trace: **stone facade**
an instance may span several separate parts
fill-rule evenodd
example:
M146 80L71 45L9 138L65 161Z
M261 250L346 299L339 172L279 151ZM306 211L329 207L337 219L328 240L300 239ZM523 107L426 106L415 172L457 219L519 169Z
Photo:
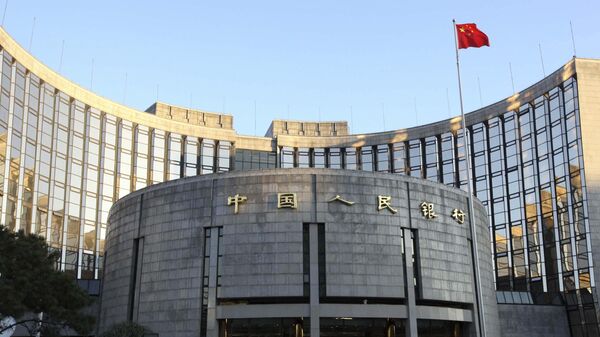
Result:
M202 126L214 128L233 129L233 116L225 114L214 113L187 108L170 105L157 101L144 111L163 118L192 124Z
M525 336L532 337L561 337L570 335L568 320L567 320L565 308L561 306L520 305L498 304L498 311L500 319L501 337L521 337Z
M219 320L254 317L311 317L311 333L316 336L314 312L323 317L391 317L408 322L426 319L434 319L461 322L465 336L474 335L477 306L475 298L469 220L461 224L451 217L453 209L468 209L466 193L439 184L408 177L373 173L307 169L288 169L224 174L187 178L150 187L134 193L118 201L111 210L101 307L100 330L114 323L129 318L165 336L198 336L201 331L203 305L206 312L206 336L217 336ZM487 217L481 204L475 202L481 270L486 330L489 336L499 336L498 319L487 239ZM306 228L312 224L324 227L324 259L307 272ZM218 251L218 285L213 293L207 284L214 257L205 258L210 250ZM298 209L278 208L278 193L296 193ZM235 214L233 205L227 205L228 198L237 194L247 196L247 201L239 205L239 213ZM420 207L423 201L432 203L437 217L425 220ZM413 243L416 247L416 265L407 265L403 247L410 252ZM378 210L378 196L390 196L392 210L385 208ZM221 228L222 240L206 238L206 229ZM350 206L338 201L329 202L336 195L355 203ZM202 301L203 286L208 289L209 299ZM405 284L416 275L417 285ZM209 242L219 244L219 248L203 246ZM314 282L312 276L318 269L320 278ZM416 233L413 242L407 242L411 232ZM309 255L313 254L313 240Z
M316 136L344 136L348 135L348 123L345 121L318 122L283 120L273 120L265 136L274 138L280 135L303 136L313 137Z

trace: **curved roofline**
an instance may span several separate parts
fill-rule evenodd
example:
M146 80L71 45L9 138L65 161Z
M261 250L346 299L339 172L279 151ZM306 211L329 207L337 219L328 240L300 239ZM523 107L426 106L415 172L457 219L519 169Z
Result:
M275 144L279 146L310 147L336 147L372 145L396 142L426 137L460 129L461 123L460 116L409 128L405 128L380 132L348 135L344 136L303 136L281 135L276 136L276 141L268 137L240 135L234 130L201 126L167 119L134 109L101 96L69 80L48 67L29 53L10 36L4 29L0 26L0 46L27 69L45 82L69 96L83 103L107 113L126 120L153 128L186 135L223 140L234 142L238 148L270 151L274 149ZM525 89L509 97L466 114L467 125L472 125L500 115L508 111L515 110L525 103L529 102L555 87L574 75L577 62L600 62L600 60L590 59L573 58L559 69ZM215 113L202 110L196 110L209 113Z
M180 105L171 104L161 100L156 99L151 105L156 103L160 103L162 104L181 109L194 111L211 114L227 116L233 116L232 114L225 112L217 112L205 110L182 106Z
M44 64L28 52L0 26L0 46L29 71L37 76L44 82L49 84L69 96L85 104L117 117L150 127L183 134L232 141L237 141L237 133L232 130L212 128L188 124L155 116L151 114L134 109L101 96L69 80ZM264 137L256 137L248 136L256 139L258 141L263 140L270 143L271 139ZM208 111L198 110L209 113L214 113Z
M380 132L330 137L305 137L278 135L278 145L283 146L306 147L323 147L338 146L343 147L373 145L388 143L392 143L414 139L423 138L460 129L462 120L461 116L456 116L447 119L413 127ZM499 101L465 114L466 121L469 126L501 115L512 110L516 110L522 105L535 99L575 75L576 71L576 64L582 62L591 62L600 63L600 60L573 58L563 66L544 78L521 91Z

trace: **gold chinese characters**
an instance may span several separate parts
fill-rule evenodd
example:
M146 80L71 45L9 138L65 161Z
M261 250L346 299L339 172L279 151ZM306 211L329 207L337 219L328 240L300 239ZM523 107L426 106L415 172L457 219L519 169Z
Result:
M466 215L464 211L460 209L456 209L455 207L452 212L452 218L458 222L460 224L464 224L465 220L465 215Z
M286 192L284 193L277 193L277 208L280 209L286 208L293 209L298 209L298 199L296 193ZM393 214L398 214L398 209L393 207L392 196L386 195L377 195L377 212L386 209ZM424 201L419 204L419 210L423 218L430 220L438 218L438 214L435 211L435 206L432 202ZM248 197L240 194L236 194L233 196L228 196L227 201L227 206L234 206L234 214L238 214L240 210L240 205L244 203L248 200ZM464 224L466 219L466 214L462 209L454 208L449 216L460 224ZM327 201L328 203L337 202L341 203L347 206L353 206L357 202L344 199L341 195L337 194Z
M340 195L336 195L336 196L329 200L328 203L331 202L337 201L349 206L353 205L356 202L346 200L341 197Z
M247 201L247 197L245 196L241 196L238 194L232 197L230 196L229 195L227 205L229 206L234 205L234 214L238 214L239 210L239 204L243 203Z
M438 216L435 212L433 203L426 202L422 202L420 205L422 215L427 219L432 219L437 217Z
M296 209L297 207L297 202L296 193L278 193L278 208L289 208Z
M397 213L397 210L391 207L391 196L385 196L379 195L378 198L378 211L380 211L387 208L390 212L394 214Z

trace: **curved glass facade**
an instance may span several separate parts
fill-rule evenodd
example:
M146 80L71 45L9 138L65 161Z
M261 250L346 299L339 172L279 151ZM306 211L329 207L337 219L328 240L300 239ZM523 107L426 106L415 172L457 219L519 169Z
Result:
M575 78L572 78L516 109L468 127L474 194L487 208L491 224L490 231L491 248L495 257L496 286L498 290L531 291L538 293L552 293L590 288L592 266L586 200L577 104L577 87ZM406 141L348 148L308 148L283 146L279 148L281 167L318 167L385 172L408 175L441 183L466 190L467 178L462 133L460 129ZM552 302L552 298L539 298L540 301Z
M462 131L454 119L411 129L364 135L308 136L278 133L270 137L240 136L230 129L183 123L130 109L104 99L66 80L39 63L0 29L0 198L1 222L9 228L44 235L52 248L61 251L60 268L80 279L96 279L100 275L109 208L116 200L134 191L156 183L183 177L237 170L302 167L374 171L408 175L466 189L467 179ZM593 243L590 226L600 226L599 219L591 217L586 187L578 78L574 60L532 87L506 100L467 115L473 192L487 208L490 222L489 234L499 303L526 303L510 294L529 293L526 301L539 304L567 304L573 336L598 336L596 284L592 255Z
M81 279L99 278L109 209L116 200L138 189L168 180L230 170L231 141L196 137L149 127L100 110L64 93L25 68L4 49L1 53L2 63L2 75L0 101L0 183L2 222L11 229L39 234L46 237L51 247L61 251L60 268Z

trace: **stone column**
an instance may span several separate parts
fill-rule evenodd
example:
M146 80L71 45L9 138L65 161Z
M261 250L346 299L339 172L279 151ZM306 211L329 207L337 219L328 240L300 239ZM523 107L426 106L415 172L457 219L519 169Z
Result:
M310 270L309 268L310 282L310 333L311 337L320 337L320 324L319 291L319 274L318 251L318 224L309 224L309 262Z
M406 327L406 337L417 337L417 320L416 316L417 312L416 303L416 298L414 282L414 274L412 257L413 251L412 234L411 230L407 228L403 228L404 252L404 260L406 284L407 306L407 315L408 315Z
M219 239L217 226L211 229L210 243L209 272L209 279L207 313L206 329L207 333L207 337L218 337L219 333L219 327L217 323L216 314L217 279L218 239Z

